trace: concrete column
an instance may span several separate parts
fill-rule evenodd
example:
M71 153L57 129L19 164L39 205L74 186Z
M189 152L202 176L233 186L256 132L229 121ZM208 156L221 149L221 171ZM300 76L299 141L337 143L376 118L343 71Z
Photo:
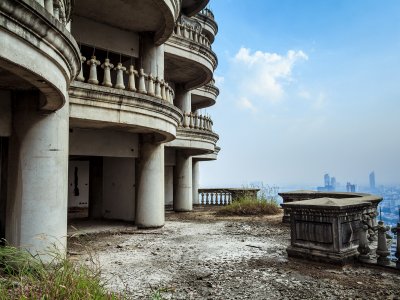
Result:
M141 228L151 228L163 226L165 218L164 213L164 145L148 141L146 137L142 142L140 146L140 157L138 165L138 176L136 208L136 225Z
M192 211L192 198L193 194L192 185L192 157L187 155L184 151L179 151L179 149L176 153L176 163L174 175L174 201L173 205L174 207L174 211Z
M8 176L9 180L8 189L6 228L6 238L11 245L25 248L34 253L43 253L46 249L55 247L63 253L66 253L67 231L67 203L68 159L69 115L69 107L68 102L58 111L51 113L47 113L37 110L39 97L28 93L16 95L16 106L13 113L13 130L10 140L10 148ZM49 258L44 255L43 259Z
M198 192L199 186L200 166L200 162L196 160L193 160L192 180L193 190L193 204L199 204L199 196Z
M191 92L189 91L179 91L176 95L174 102L175 106L176 106L184 112L184 113L191 112Z
M141 66L147 74L151 73L154 77L158 77L160 80L164 78L164 44L158 46L154 45L154 41L153 36L145 34L141 35Z

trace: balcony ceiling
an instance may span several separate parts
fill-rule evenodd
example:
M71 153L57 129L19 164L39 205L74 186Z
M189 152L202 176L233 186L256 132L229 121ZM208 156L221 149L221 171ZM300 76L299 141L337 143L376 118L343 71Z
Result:
M200 11L204 8L205 8L209 1L210 0L183 0L182 3L182 10L185 15L189 16L189 17L194 15Z
M95 21L119 28L136 32L154 32L162 42L168 38L171 32L166 32L174 22L172 12L168 10L164 1L136 0L79 0L75 2L74 14L91 19Z

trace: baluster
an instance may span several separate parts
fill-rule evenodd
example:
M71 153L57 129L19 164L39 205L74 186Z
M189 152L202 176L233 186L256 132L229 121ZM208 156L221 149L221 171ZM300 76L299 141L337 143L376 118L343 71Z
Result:
M198 118L197 113L194 113L193 116L193 127L194 129L198 129Z
M86 57L85 57L81 55L81 68L79 73L77 77L76 78L77 82L78 81L84 82L85 80L85 79L83 75L83 64L86 60Z
M199 194L199 202L200 204L204 204L203 201L203 194L201 191Z
M97 78L97 66L100 65L100 61L96 60L96 56L92 56L90 60L87 61L87 64L90 65L90 72L89 76L88 83L95 84L97 85L99 82Z
M169 104L171 102L170 99L170 88L167 82L165 82L166 94L166 100Z
M200 31L196 30L194 36L194 41L197 43L199 43L199 37Z
M189 124L189 126L192 130L194 126L193 119L193 115L190 111L189 116L189 121L190 119Z
M189 28L189 38L190 40L194 40L193 32L193 28L191 25Z
M185 38L189 38L188 27L186 24L183 26L183 34L184 32L183 37Z
M395 256L397 259L396 264L396 268L400 269L400 223L397 223L396 231L397 241L396 251Z
M147 92L145 84L145 80L146 74L145 75L144 71L142 67L139 71L139 92L145 94L147 94Z
M48 12L53 15L53 14L54 10L53 12L54 7L53 4L53 0L44 0L44 6L47 12Z
M209 196L208 198L208 192L204 193L206 194L205 203L205 204L209 204L208 201Z
M138 76L138 72L135 70L133 65L130 65L128 70L125 72L129 75L128 80L128 90L136 92L137 88L136 90L135 76L136 78Z
M151 73L148 76L148 92L147 94L151 96L155 96L155 95L154 78Z
M165 86L165 82L162 78L161 83L161 98L164 100L166 100L166 93Z
M160 87L161 82L158 77L158 75L155 80L155 96L158 98L162 99L161 90L161 85Z
M118 63L117 65L118 66L113 69L117 71L117 75L115 87L117 89L125 89L124 80L123 75L126 70L126 67L123 66L122 63Z
M360 253L359 258L361 260L368 260L370 257L369 253L370 253L369 243L367 238L368 230L368 226L365 224L363 224L360 229L359 233L360 235L359 239L359 243L358 252Z
M54 7L54 17L58 20L60 20L60 11L59 7Z
M111 70L114 66L111 62L110 64L110 60L107 58L103 64L100 67L104 69L104 73L102 85L108 87L112 87L111 76Z
M384 226L384 222L379 220L378 225L378 247L376 251L376 253L378 256L377 262L378 264L383 266L391 264L390 263L390 261L388 257L390 254L387 243L386 232L390 229L386 226Z
M176 33L179 37L180 36L182 35L181 30L181 24L179 23L177 23L176 29Z

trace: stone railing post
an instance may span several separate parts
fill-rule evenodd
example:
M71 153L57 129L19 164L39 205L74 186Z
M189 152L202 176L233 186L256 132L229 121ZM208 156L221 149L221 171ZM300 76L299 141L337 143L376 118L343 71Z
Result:
M88 83L95 84L97 85L99 82L97 78L97 66L100 65L100 61L99 61L95 58L97 57L93 55L90 60L87 61L87 63L90 67L90 72L89 76Z
M367 237L368 231L368 226L365 224L363 224L360 229L359 234L359 248L358 246L359 258L361 260L368 260L370 257L369 252L370 254L369 242Z
M104 73L102 85L108 87L112 87L111 76L111 70L114 66L111 62L110 64L110 60L107 58L103 64L100 66L104 69Z
M396 263L396 268L400 269L400 223L397 223L397 226L392 228L392 234L393 232L396 236L396 242L397 240L396 247L395 257L397 258Z
M84 82L85 80L85 79L83 75L83 64L86 60L86 57L85 57L81 55L81 68L79 73L77 77L76 78L77 82L78 81Z
M161 98L166 101L166 95L165 82L162 78L161 80Z
M376 251L376 253L378 256L377 262L378 264L383 266L391 264L390 263L390 261L388 257L390 254L387 243L386 233L389 229L389 227L385 226L383 221L379 221L378 224L378 247Z
M123 75L126 70L126 67L123 66L122 63L118 63L117 65L118 66L113 69L117 71L117 75L115 87L117 89L125 89L124 80Z
M139 92L145 94L147 94L147 92L145 84L145 80L146 74L145 75L144 71L142 67L139 71Z
M155 96L155 89L154 82L155 78L153 76L151 72L148 76L148 90L147 94L151 96Z
M136 92L137 88L136 90L135 76L136 78L138 76L138 72L135 69L133 65L130 65L128 70L125 72L129 75L128 80L128 90Z

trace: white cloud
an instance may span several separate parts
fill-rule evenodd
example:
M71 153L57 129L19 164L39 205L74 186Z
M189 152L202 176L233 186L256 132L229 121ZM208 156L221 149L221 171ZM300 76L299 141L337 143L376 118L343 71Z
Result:
M238 91L241 95L246 96L249 100L257 99L264 100L268 102L279 102L285 94L284 85L292 80L292 71L296 62L309 59L303 51L288 51L286 55L280 55L276 53L271 53L259 51L251 52L250 49L242 47L235 56L233 60L234 70L236 74L234 79L237 83Z
M245 97L241 97L237 102L238 107L244 110L249 110L254 113L257 112L257 109L249 99Z
M216 86L220 86L224 83L225 79L223 76L214 75L215 82Z

